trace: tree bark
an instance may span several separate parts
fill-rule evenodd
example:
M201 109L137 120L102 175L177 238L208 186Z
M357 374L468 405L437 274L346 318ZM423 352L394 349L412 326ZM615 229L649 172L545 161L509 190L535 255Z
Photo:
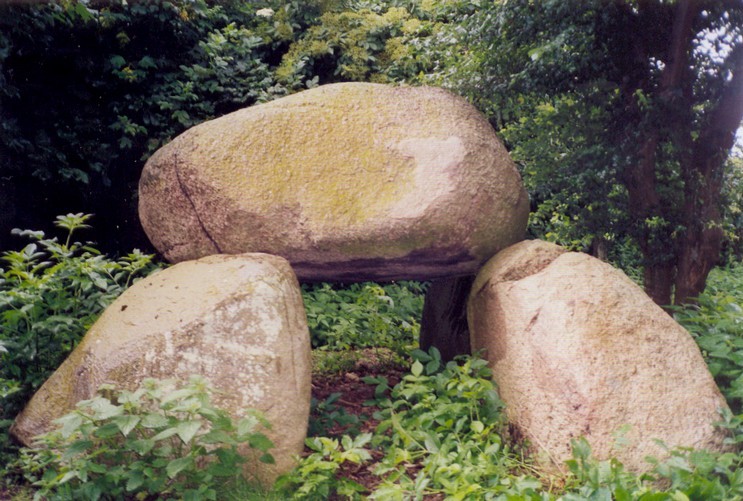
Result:
M645 291L655 303L661 306L667 306L672 304L672 294L676 267L674 263L670 262L663 262L665 263L656 264L652 266L645 266L643 274Z
M684 206L685 228L682 236L675 290L674 304L690 303L703 292L708 274L718 261L722 244L723 236L719 203L723 180L725 162L735 141L735 134L743 119L743 46L738 46L729 57L732 62L732 76L716 105L706 116L707 122L699 137L694 143L692 152L687 161L681 164L685 183L685 202Z
M691 141L691 125L694 101L690 71L694 36L694 21L704 8L697 0L681 0L676 3L668 51L656 96L665 109L679 109L688 120L668 124L668 135L683 152L680 159L684 188L684 200L681 215L685 228L681 237L675 240L668 234L668 242L654 240L648 228L643 229L639 242L645 261L645 290L654 301L663 306L685 302L703 292L708 273L717 262L722 240L718 202L720 197L722 171L727 154L732 146L736 129L740 124L743 108L740 104L743 85L739 56L735 68L735 74L707 124L696 141ZM632 217L641 225L647 218L661 213L662 201L656 188L657 153L662 142L660 130L656 129L648 133L638 149L638 162L625 179Z
M470 340L467 319L467 302L471 287L474 281L475 276L467 276L441 279L433 282L426 293L422 315L419 342L421 349L427 350L431 347L435 347L439 350L443 361L451 361L456 355L470 354Z

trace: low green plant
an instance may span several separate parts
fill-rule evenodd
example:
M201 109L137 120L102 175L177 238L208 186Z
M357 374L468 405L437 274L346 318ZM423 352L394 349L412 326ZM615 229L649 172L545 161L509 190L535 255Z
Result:
M410 372L392 389L384 376L365 377L364 382L375 386L375 399L367 404L380 407L374 417L381 421L372 435L344 436L339 439L316 437L308 440L308 446L313 452L301 460L297 469L284 476L278 485L277 495L295 499L324 499L331 496L347 499L424 499L430 496L447 499L548 500L572 501L599 500L686 501L697 499L726 501L743 498L743 453L739 452L743 441L743 416L726 412L720 425L729 430L730 452L717 453L683 448L669 450L669 458L662 460L649 458L649 471L641 476L629 471L615 458L601 460L594 458L588 441L582 438L575 439L564 477L548 477L539 472L509 435L505 420L504 407L494 388L486 362L475 357L461 357L444 365L434 347L427 353L415 349ZM351 469L378 476L376 486L367 492L343 475Z
M621 463L615 459L600 461L593 458L590 443L583 437L572 440L572 458L565 463L571 475L565 488L566 494L562 497L566 501L575 501L589 499L635 499L637 493L643 489L639 478L635 475L626 471Z
M227 412L211 405L211 396L215 391L204 378L193 375L186 384L178 385L172 380L160 381L148 378L136 391L116 391L110 386L103 387L95 398L78 403L76 410L57 420L58 429L37 437L38 447L22 450L21 464L28 481L39 488L36 498L55 500L147 499L216 500L220 489L240 480L246 459L238 451L238 445L247 444L261 462L272 463L274 458L267 452L273 445L261 430L269 428L269 424L257 411L250 411L235 424Z
M374 347L387 348L400 353L407 353L412 345L416 345L420 327L419 320L421 315L426 286L417 282L400 282L383 285L372 283L351 284L347 286L326 284L303 285L303 295L313 348L335 351Z
M425 494L443 495L448 499L487 498L503 493L516 494L527 493L541 485L537 480L525 478L514 478L512 473L520 461L504 438L506 428L503 411L504 407L495 390L486 361L475 357L463 357L444 365L437 350L433 348L427 353L417 350L413 353L414 361L408 374L391 390L390 398L377 401L382 410L376 416L381 420L373 443L385 451L385 457L374 472L385 478L370 498L377 499L421 498ZM369 381L379 385L379 381Z
M566 462L571 474L559 500L568 501L582 501L587 499L669 501L687 501L691 500L722 501L743 499L743 455L738 448L738 452L713 452L688 448L676 448L668 451L669 457L661 461L651 457L647 458L650 468L649 472L639 475L627 471L617 459L599 460L593 458L590 445L583 437L573 441L572 459ZM728 440L730 445L743 443L743 416L734 416L726 411L721 425L732 434Z
M355 499L365 488L353 480L337 475L342 466L349 463L359 465L369 461L371 456L368 446L372 438L372 433L364 433L353 438L345 434L340 440L326 437L314 437L306 439L306 446L313 452L302 460L294 470L282 476L277 480L276 487L277 491L283 495L285 499L328 499L331 495L340 496L347 499Z
M311 409L308 430L308 436L321 436L328 435L334 426L340 426L344 428L349 432L357 430L359 422L359 416L349 413L341 406L336 403L341 397L342 393L336 392L331 394L323 400L312 397L311 402Z

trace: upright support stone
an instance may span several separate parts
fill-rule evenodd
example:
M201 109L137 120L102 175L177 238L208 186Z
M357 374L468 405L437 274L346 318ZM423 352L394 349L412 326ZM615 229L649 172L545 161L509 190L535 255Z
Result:
M229 255L218 255L181 263L158 272L138 282L120 296L100 317L73 352L39 390L16 420L10 432L25 445L31 445L34 436L52 430L54 420L74 409L78 401L92 398L104 382L132 392L146 378L187 380L190 375L204 375L218 391L214 403L239 420L249 407L262 411L273 427L266 433L276 446L271 452L277 464L268 465L249 459L245 472L270 484L278 474L288 471L295 463L294 457L302 452L307 429L311 394L311 370L309 334L299 284L288 262L283 258L262 254ZM241 448L246 457L253 458L250 450Z
M513 245L497 254L479 272L472 287L468 308L473 350L483 349L511 422L527 441L538 463L547 469L565 470L564 461L571 458L571 440L584 436L598 459L618 458L628 470L643 472L652 468L645 457L666 458L669 448L688 447L720 451L728 449L725 431L714 426L727 406L693 338L621 271L586 254L569 251L550 243L534 240ZM618 432L630 443L617 448Z
M424 350L434 347L438 349L444 361L448 361L459 355L470 354L470 335L467 320L467 301L475 276L470 276L446 278L434 281L426 293L421 322L419 345Z

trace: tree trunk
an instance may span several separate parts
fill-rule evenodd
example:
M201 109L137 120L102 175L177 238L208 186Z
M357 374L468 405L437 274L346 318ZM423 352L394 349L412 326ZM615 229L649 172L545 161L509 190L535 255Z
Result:
M703 292L708 274L718 261L723 237L719 204L723 181L725 162L735 141L735 135L743 119L743 46L739 45L728 58L732 63L732 77L723 91L716 105L707 115L707 124L693 145L692 153L681 166L685 184L685 203L684 208L685 226L680 252L676 282L675 305L691 302Z
M475 277L471 276L440 279L433 282L426 293L420 328L420 349L427 350L432 346L437 348L441 354L442 360L449 361L458 355L470 354L470 341L466 310L468 297Z
M664 307L672 304L672 293L674 281L675 267L674 263L668 262L651 265L646 265L644 269L644 287L645 291L653 300L657 304Z
M672 304L674 282L678 257L671 246L673 238L669 230L648 228L646 221L651 218L664 215L664 203L657 189L657 166L659 151L668 135L680 137L689 136L687 123L672 123L664 134L657 128L649 130L638 146L636 163L626 173L624 183L628 193L630 214L641 227L638 232L637 240L644 257L644 284L646 293L659 305L666 306ZM662 103L669 108L690 111L688 98L689 62L694 36L693 21L700 11L700 6L692 0L680 0L676 5L673 17L673 25L667 57L657 92L658 104ZM631 108L637 111L642 107L637 103L636 91L644 92L648 87L648 81L637 81L634 88L624 89ZM646 58L646 49L639 40L635 50ZM667 231L660 239L652 231Z

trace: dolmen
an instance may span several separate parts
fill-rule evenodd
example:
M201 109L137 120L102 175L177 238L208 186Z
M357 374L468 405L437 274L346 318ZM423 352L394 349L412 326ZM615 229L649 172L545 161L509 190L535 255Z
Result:
M237 418L249 407L263 411L271 422L276 466L248 463L250 474L269 480L290 469L303 446L310 406L310 340L298 282L419 279L435 281L427 296L424 322L439 341L451 334L488 359L511 421L544 469L562 471L573 439L586 436L599 459L617 454L615 434L624 429L631 446L617 452L631 470L646 471L645 455L664 455L655 438L669 447L688 446L724 450L724 434L712 426L726 406L691 337L620 271L591 257L538 241L524 241L530 203L517 169L487 120L465 100L441 89L358 83L325 85L264 104L250 107L192 127L156 152L145 165L139 185L139 211L143 228L162 255L175 265L136 283L108 308L61 367L47 381L16 420L11 432L26 445L104 383L131 390L148 377L206 376L221 393L219 404Z

